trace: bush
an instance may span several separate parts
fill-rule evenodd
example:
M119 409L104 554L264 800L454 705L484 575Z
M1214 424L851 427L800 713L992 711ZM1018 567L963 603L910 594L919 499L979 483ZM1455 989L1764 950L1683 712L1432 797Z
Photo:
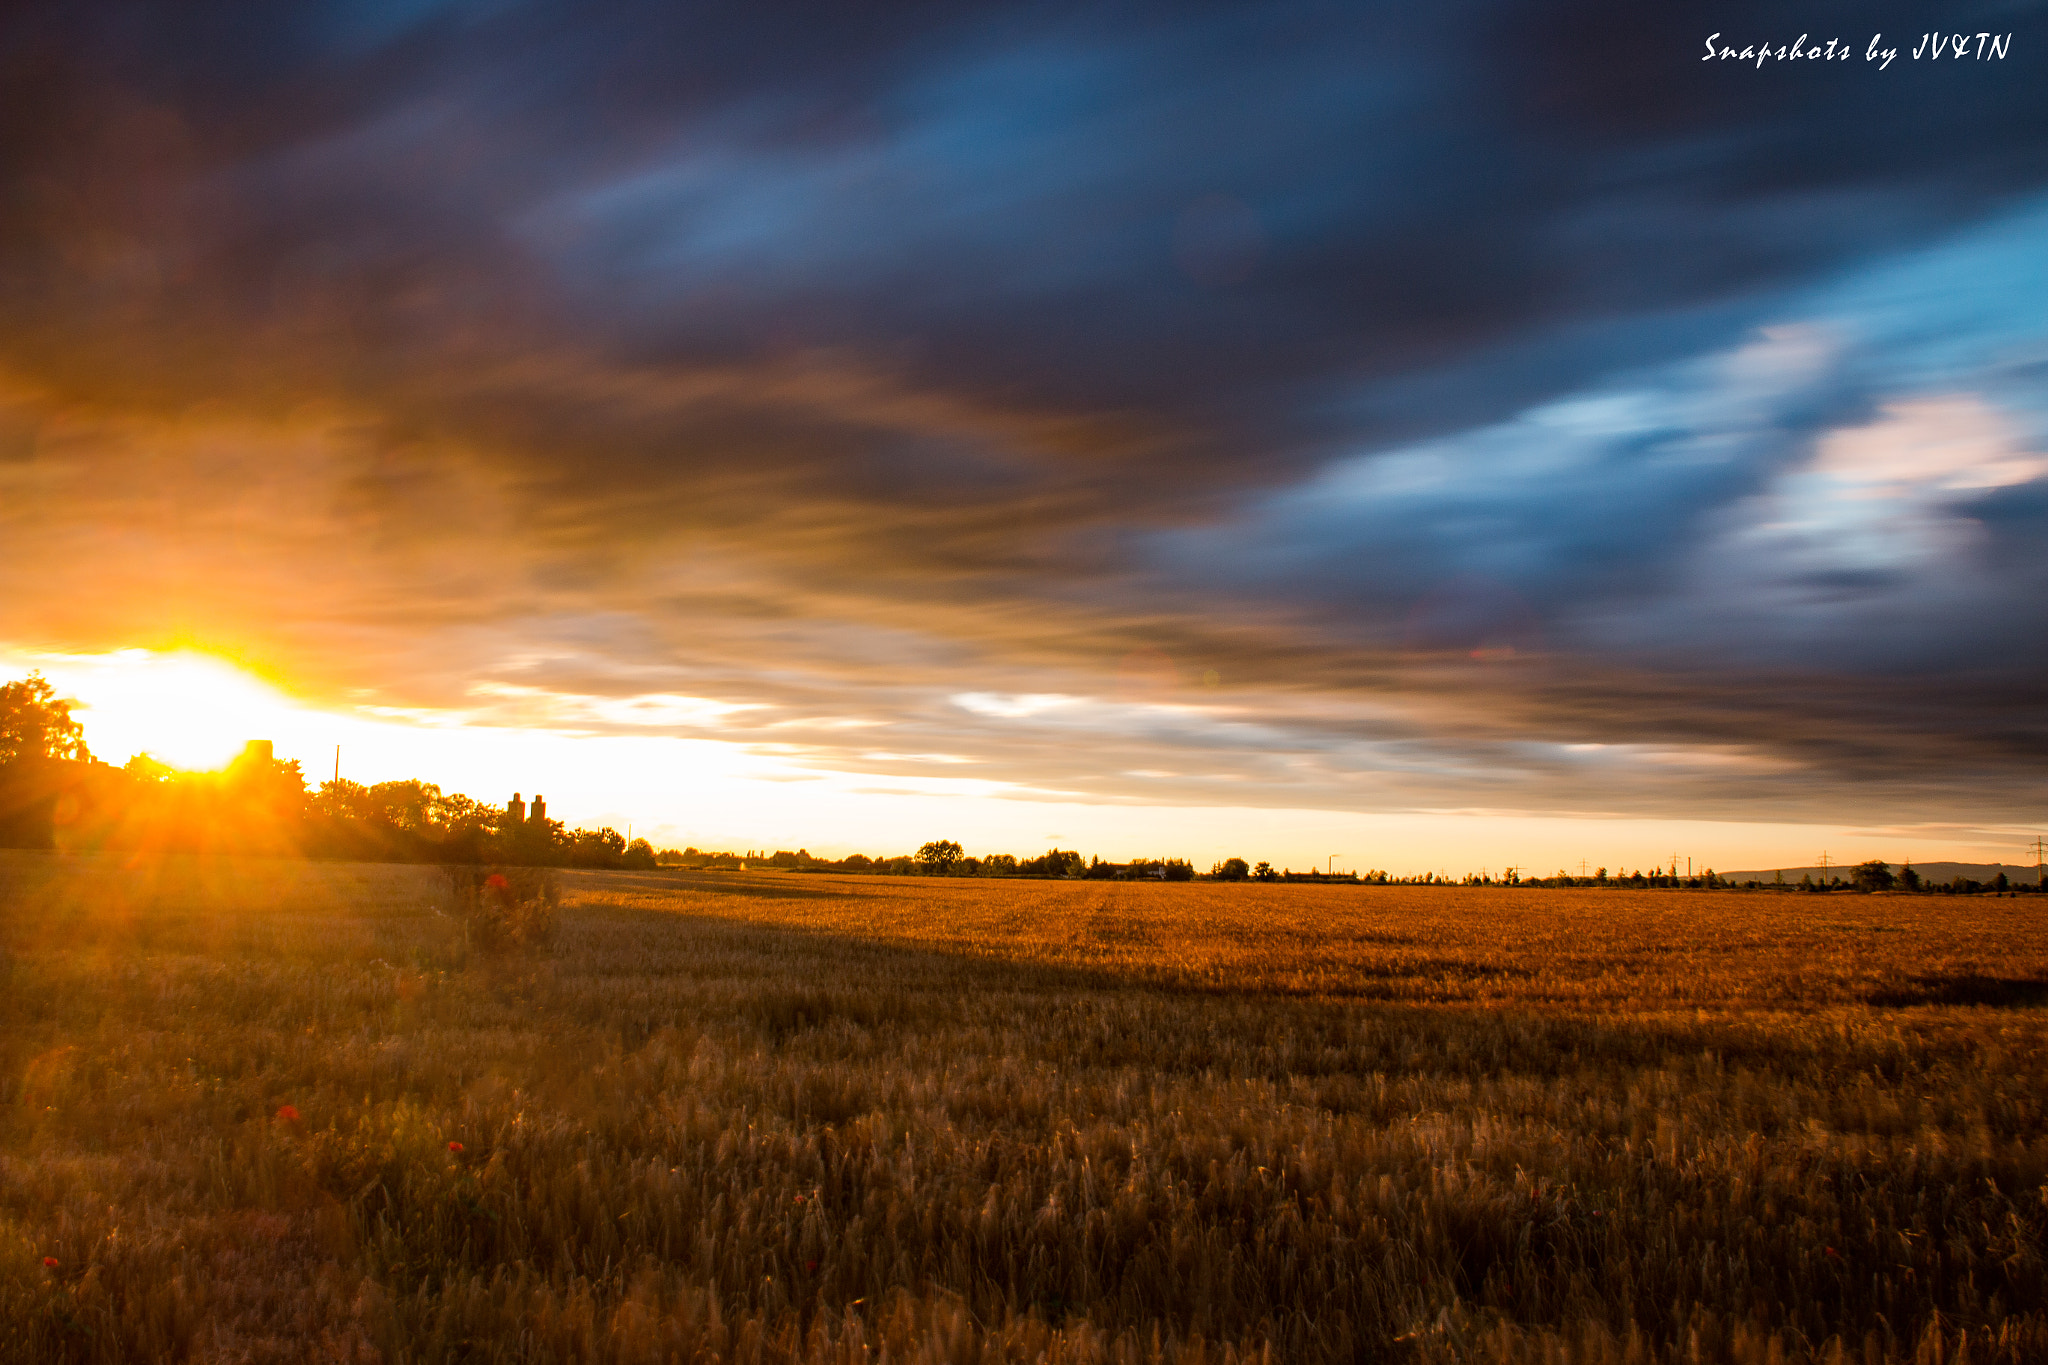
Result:
M486 954L541 947L553 939L559 902L559 881L554 869L522 866L493 867L453 865L444 868L450 883L454 913L463 920L469 946Z

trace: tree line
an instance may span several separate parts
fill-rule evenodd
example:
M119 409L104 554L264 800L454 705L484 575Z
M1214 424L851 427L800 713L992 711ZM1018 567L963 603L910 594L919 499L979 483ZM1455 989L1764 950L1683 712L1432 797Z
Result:
M2013 881L2002 871L1989 883L1958 876L1941 883L1925 881L1907 860L1895 873L1890 863L1874 858L1843 870L1848 874L1817 879L1808 872L1797 882L1787 882L1781 872L1772 882L1750 879L1739 882L1716 874L1712 869L1683 876L1657 869L1610 873L1604 866L1591 875L1573 876L1561 870L1551 877L1528 878L1511 868L1498 879L1486 876L1464 878L1466 884L1559 888L1582 887L1611 887L1641 889L1744 890L1815 893L1842 891L1870 893L1891 891L1950 895L2036 891L2041 888Z
M535 807L481 801L414 778L366 785L340 778L309 787L298 762L276 760L266 744L253 743L222 772L184 772L139 754L117 769L92 757L70 702L57 697L48 681L33 673L25 680L0 684L0 847L258 853L349 860L635 869L675 868L714 870L760 867L799 871L955 877L1192 881L1199 875L1185 858L1138 858L1120 864L1057 847L1029 859L1007 854L969 856L956 840L932 840L910 854L817 858L802 849L771 853L661 849L608 828L572 830ZM1216 862L1200 880L1411 885L1739 889L1711 871L1683 877L1657 870L1527 878L1517 868L1474 874L1303 871L1233 857ZM1819 892L1900 890L1963 894L2036 890L2000 875L1989 885L1965 879L1927 886L1907 862L1896 874L1883 860L1870 860L1826 881L1742 883L1740 889Z
M0 847L295 855L348 860L625 868L655 868L655 850L643 839L629 841L612 828L569 829L560 821L479 800L415 779L365 785L340 778L310 788L297 761L277 761L266 744L253 743L221 772L177 770L142 753L118 768L92 757L70 703L57 697L47 680L33 673L25 680L0 684Z
M1193 881L1197 874L1187 859L1141 858L1120 864L1055 847L1032 859L1003 854L969 857L957 840L928 841L914 853L873 857L858 852L839 859L814 857L807 850L735 853L730 851L663 850L656 856L660 864L699 870L713 870L769 867L794 871L825 871L863 874L956 877L1007 877L1105 880Z
M1191 880L1196 872L1185 859L1139 859L1119 864L1055 848L1033 859L1002 855L969 858L955 841L933 840L911 855L817 859L804 850L767 855L653 848L647 839L628 839L612 828L572 829L521 802L489 803L416 779L363 784L339 778L311 787L297 761L276 760L267 744L253 743L222 771L178 770L142 753L118 768L92 757L72 707L37 673L0 686L0 847L296 855L342 860L628 869L766 867L882 874Z

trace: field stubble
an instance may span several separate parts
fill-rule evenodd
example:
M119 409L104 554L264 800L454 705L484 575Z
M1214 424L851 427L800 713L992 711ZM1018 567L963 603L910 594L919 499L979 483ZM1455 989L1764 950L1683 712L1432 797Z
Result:
M189 859L148 864L0 854L0 1360L901 1361L2028 1361L2048 1358L2048 1128L2043 1122L2048 956L2039 901L1670 892L938 881L738 875L568 874L555 942L494 957L472 952L431 869Z

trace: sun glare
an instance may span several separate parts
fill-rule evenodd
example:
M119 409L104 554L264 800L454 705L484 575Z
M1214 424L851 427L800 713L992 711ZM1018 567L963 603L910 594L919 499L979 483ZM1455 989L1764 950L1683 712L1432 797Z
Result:
M198 770L223 767L249 739L266 738L285 727L298 708L282 694L223 659L191 652L162 653L137 649L96 656L65 656L37 661L62 694L76 698L89 743L98 757L117 764L140 752L175 767Z

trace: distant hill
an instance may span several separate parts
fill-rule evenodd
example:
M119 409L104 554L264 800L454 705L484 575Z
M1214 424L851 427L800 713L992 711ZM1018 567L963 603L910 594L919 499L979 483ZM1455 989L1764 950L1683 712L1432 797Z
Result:
M2035 865L1973 864L1954 862L1913 863L1924 883L1946 884L1958 877L1989 884L2003 871L2011 882L2030 886L2036 883L2037 871ZM1718 878L1736 882L1753 880L1768 884L1776 879L1781 869L1716 872ZM1796 883L1809 874L1817 881L1823 880L1823 869L1817 866L1782 868L1784 882ZM1840 877L1846 881L1852 875L1854 864L1832 866L1825 870L1825 877ZM1901 869L1902 864L1887 864L1895 874Z

